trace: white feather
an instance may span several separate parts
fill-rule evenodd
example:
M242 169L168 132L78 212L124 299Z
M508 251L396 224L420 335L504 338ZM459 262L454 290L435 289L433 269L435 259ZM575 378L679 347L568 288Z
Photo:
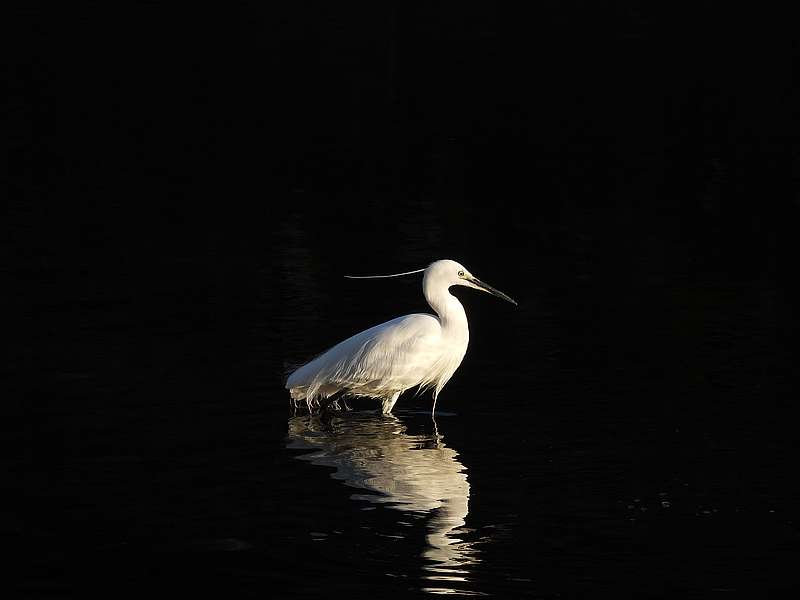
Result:
M462 304L447 291L451 285L463 285L502 294L480 282L454 261L440 259L426 268L423 280L423 293L436 314L412 314L394 319L361 332L339 343L292 373L285 384L295 402L305 400L310 410L322 400L339 393L351 396L372 397L383 400L383 412L388 414L401 393L411 388L433 389L434 405L437 396L459 366L467 350L469 335L467 319Z

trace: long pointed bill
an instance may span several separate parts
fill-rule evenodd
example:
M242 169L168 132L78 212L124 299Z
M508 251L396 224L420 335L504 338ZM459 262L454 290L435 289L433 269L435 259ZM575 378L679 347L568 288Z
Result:
M513 304L518 307L518 303L507 295L503 293L489 285L474 277L469 277L468 281L473 284L476 288L489 293Z

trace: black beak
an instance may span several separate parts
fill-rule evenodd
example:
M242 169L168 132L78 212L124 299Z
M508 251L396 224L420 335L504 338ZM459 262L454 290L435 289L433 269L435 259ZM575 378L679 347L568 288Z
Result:
M507 295L500 291L474 277L470 277L468 280L478 288L513 304L518 307L518 303Z

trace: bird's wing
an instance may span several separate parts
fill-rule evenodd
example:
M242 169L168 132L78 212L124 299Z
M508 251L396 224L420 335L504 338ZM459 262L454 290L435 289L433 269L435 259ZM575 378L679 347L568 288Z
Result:
M306 389L305 395L314 395L325 386L329 389L345 389L366 395L378 395L406 389L425 382L430 366L437 362L440 352L441 328L437 318L427 314L413 314L398 318L368 329L341 342L294 372L287 381L287 388L301 387Z

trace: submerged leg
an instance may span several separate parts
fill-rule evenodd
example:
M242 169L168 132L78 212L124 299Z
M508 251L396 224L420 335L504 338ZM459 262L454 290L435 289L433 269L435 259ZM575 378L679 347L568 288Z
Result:
M399 398L400 392L397 392L392 395L392 397L388 399L384 399L382 402L382 414L386 415L391 413L393 407Z

